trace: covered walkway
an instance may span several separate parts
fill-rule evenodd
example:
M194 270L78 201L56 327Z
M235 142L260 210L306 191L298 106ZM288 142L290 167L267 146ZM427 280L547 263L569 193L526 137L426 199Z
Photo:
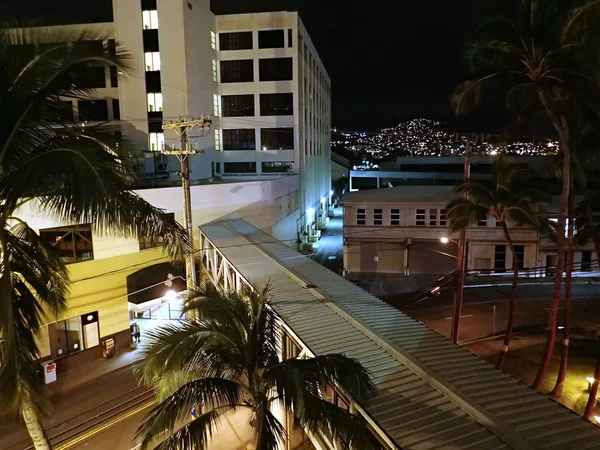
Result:
M304 354L342 353L357 358L371 371L378 390L377 396L368 400L353 401L352 407L369 421L382 441L391 449L590 449L600 446L600 429L484 361L289 247L241 220L207 224L200 228L203 267L214 283L225 289L238 288L247 283L259 288L271 283L272 304L286 323L288 333L303 347Z

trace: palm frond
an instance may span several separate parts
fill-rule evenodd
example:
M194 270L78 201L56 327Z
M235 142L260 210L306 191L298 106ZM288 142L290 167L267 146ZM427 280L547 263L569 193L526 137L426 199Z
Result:
M167 429L170 434L174 430L178 422L190 416L190 411L194 406L216 410L221 407L226 406L234 408L239 404L244 396L245 388L237 382L220 378L204 378L188 382L182 386L175 392L160 402L147 416L138 430L136 438L139 442L151 442Z
M488 209L475 203L471 200L460 197L450 201L446 207L446 215L449 226L449 231L452 233L459 230L465 229L477 221L485 219L488 213Z
M257 443L256 448L262 450L276 450L285 443L288 437L284 427L277 419L270 410L268 400L262 397L261 401L257 402L252 409L252 419L257 437Z
M170 450L193 449L203 450L214 434L220 424L221 418L220 412L216 410L212 410L198 416L197 418L181 428L154 447L154 450ZM140 450L144 450L150 448L154 441L160 439L166 435L164 427L161 431L157 428L153 433L146 435L140 443Z

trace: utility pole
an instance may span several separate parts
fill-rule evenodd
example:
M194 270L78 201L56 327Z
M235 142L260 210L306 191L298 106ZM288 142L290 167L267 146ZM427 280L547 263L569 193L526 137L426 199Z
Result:
M193 290L196 286L195 256L193 238L193 233L192 212L191 203L189 159L191 155L204 153L203 150L193 149L189 143L188 139L193 128L197 127L201 129L203 134L195 137L203 137L207 135L203 133L210 129L211 121L203 117L199 118L189 117L183 117L175 121L170 121L163 124L163 130L171 130L176 132L180 138L180 149L166 150L161 148L161 152L165 154L176 155L180 161L181 165L181 172L183 196L183 214L184 226L190 238L190 246L188 254L185 255L186 271L186 286L188 291Z
M454 307L452 320L451 339L454 343L458 343L459 327L463 300L466 260L466 228L460 231L457 265L456 286L454 298ZM466 141L464 160L464 179L467 183L470 178L470 148L471 144L468 137ZM466 189L464 193L464 198L468 198L469 193Z

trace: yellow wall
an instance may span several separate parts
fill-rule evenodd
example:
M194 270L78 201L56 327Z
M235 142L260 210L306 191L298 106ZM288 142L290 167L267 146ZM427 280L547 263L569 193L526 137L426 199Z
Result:
M130 254L72 264L68 266L71 281L70 292L67 298L67 307L59 317L48 317L48 323L89 313L98 310L100 338L106 337L129 328L129 320L127 290L127 276L139 270L149 266L169 261L169 257L163 255L160 248L140 251ZM50 350L44 340L47 340L47 331L41 330L39 346L43 356L47 356Z

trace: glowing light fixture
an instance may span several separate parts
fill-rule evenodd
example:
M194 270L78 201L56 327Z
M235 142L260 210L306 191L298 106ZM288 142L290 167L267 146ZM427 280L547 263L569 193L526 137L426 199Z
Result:
M447 237L441 237L440 240L441 243L446 244L450 241L449 240Z
M164 297L169 301L172 301L176 299L177 298L177 294L174 290L170 290L166 292Z

